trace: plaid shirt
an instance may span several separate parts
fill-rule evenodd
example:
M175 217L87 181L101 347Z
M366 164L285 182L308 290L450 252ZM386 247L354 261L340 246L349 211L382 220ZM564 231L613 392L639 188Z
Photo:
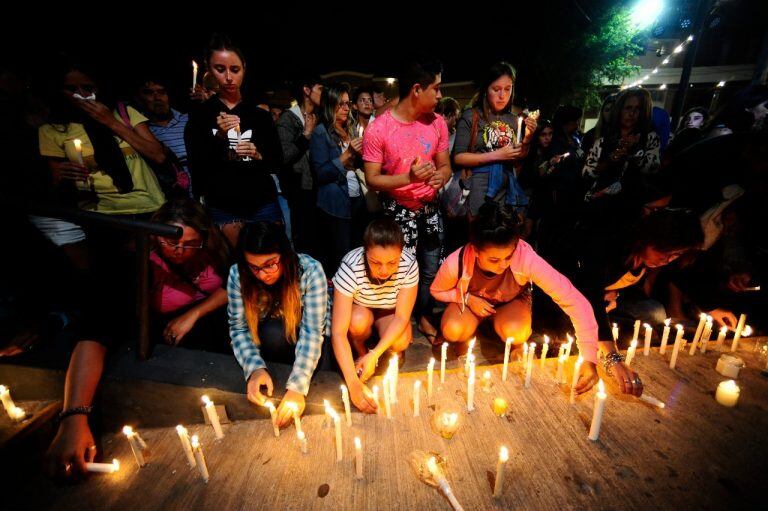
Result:
M307 255L299 254L300 280L300 292L302 312L298 338L295 350L296 358L286 385L287 389L307 395L311 378L319 360L324 339L329 321L330 306L327 289L327 282L323 269L319 263ZM229 326L231 341L235 356L243 368L246 381L255 370L266 367L258 345L254 343L247 322L241 292L240 278L237 265L233 265L230 270L227 286Z

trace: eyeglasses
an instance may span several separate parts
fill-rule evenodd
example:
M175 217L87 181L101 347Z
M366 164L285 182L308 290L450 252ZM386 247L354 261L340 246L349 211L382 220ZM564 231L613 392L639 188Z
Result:
M360 98L359 97L358 102L363 103L373 103L373 100L370 98Z
M350 108L350 102L348 101L344 101L346 102L340 102L338 105L339 108Z
M170 248L173 250L181 249L182 251L187 250L198 250L203 248L203 244L202 240L199 244L193 245L187 245L179 244L172 242L161 240L160 239L159 244Z
M259 266L251 264L248 265L251 271L256 275L262 272L266 274L274 274L278 269L280 265L280 260L279 258L262 266Z

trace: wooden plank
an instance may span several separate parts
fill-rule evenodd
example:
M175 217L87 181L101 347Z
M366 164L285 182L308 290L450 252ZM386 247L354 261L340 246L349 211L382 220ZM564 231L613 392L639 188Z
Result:
M211 428L201 424L188 425L191 434L200 434L211 477L206 486L187 465L174 428L140 430L150 448L147 467L138 470L125 440L119 433L105 440L106 459L119 458L123 467L118 474L96 476L76 487L61 488L34 478L20 494L30 495L32 488L59 509L139 509L152 510L185 509L449 509L449 503L436 490L418 481L408 463L409 453L415 449L438 452L448 460L447 476L459 501L467 509L710 509L742 507L763 489L767 479L759 469L768 457L766 441L768 380L757 367L757 358L748 340L739 353L748 364L739 379L741 394L737 408L723 408L714 400L714 389L724 378L713 370L720 353L680 354L676 371L668 368L669 351L663 358L655 348L647 358L640 351L632 364L644 379L647 392L668 403L663 411L617 393L611 384L600 440L594 443L586 439L594 400L592 391L570 406L567 388L553 384L556 361L550 358L543 373L536 363L532 388L522 388L522 368L515 363L507 383L500 382L501 366L492 366L493 389L487 394L478 386L474 413L461 413L462 427L453 439L445 440L430 431L432 410L426 403L426 384L423 388L421 418L412 418L411 391L414 378L426 379L426 373L401 374L393 420L354 413L352 429L343 425L344 461L335 462L333 428L324 427L322 415L305 416L302 423L309 442L309 455L301 455L292 426L275 439L268 420L237 421L225 426L226 438L216 442ZM432 401L464 404L467 383L460 371L453 370ZM503 443L510 451L502 499L491 498L498 449ZM361 435L365 452L364 481L355 481L352 438ZM505 419L494 416L489 403L496 396L507 398L512 410Z
M0 448L8 448L52 419L61 409L61 402L52 400L44 400L40 401L17 401L16 405L24 409L27 415L23 421L18 422L12 421L2 408L0 408Z

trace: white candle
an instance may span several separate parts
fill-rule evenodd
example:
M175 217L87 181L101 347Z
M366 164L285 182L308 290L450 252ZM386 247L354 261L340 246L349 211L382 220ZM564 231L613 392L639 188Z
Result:
M639 335L639 331L641 323L640 320L635 320L633 328L633 335L632 340L637 340Z
M419 380L415 380L413 386L413 409L414 417L419 417L420 413L420 397L421 381Z
M307 454L308 452L308 447L306 435L303 431L298 431L297 433L297 437L302 454Z
M120 467L118 459L113 459L112 463L102 463L86 462L86 471L94 473L114 473L118 471Z
M142 453L142 449L139 443L136 439L136 435L135 434L130 426L125 426L123 429L123 433L125 434L130 446L135 459L139 467L143 467L146 463Z
M523 368L524 372L527 367L528 360L528 356L529 348L528 343L524 342L523 345L523 354L521 362L523 364Z
M659 354L664 355L665 353L667 344L670 332L670 326L671 318L667 318L664 322L665 327L664 325Z
M188 430L182 425L177 425L176 429L184 452L188 463L190 467L194 467L196 463L193 452L191 446L188 434Z
M566 349L566 358L569 358L571 354L572 348L574 341L573 337L569 334L567 334L568 344L567 342Z
M619 329L617 323L613 323L612 326L612 335L615 342L618 341L619 333Z
M341 425L339 416L336 411L331 409L332 411L332 417L334 422L335 434L336 458L337 462L342 460L343 456L342 446Z
M502 381L507 381L508 370L509 358L510 358L511 346L513 345L514 339L511 337L507 337L505 344L505 348L503 365L502 370Z
M0 385L0 400L1 400L5 410L10 415L12 409L15 408L15 404L11 397L9 389L4 385Z
M727 334L728 329L726 326L722 326L720 330L717 338L716 345L717 350L721 350L724 340Z
M364 134L364 130L362 126L363 125L358 125L357 134L358 134L358 138L362 138Z
M355 455L355 461L356 479L363 479L363 465L362 450L361 441L359 437L354 437Z
M299 415L298 404L294 402L287 402L286 405L292 412L295 428L297 432L302 431L300 413Z
M277 424L277 416L276 409L274 405L271 401L266 401L264 406L266 406L270 413L271 422L273 426L273 429L275 437L280 437L280 430Z
M645 331L644 346L644 350L643 352L644 356L649 356L650 352L651 345L652 329L649 324L645 323L644 325Z
M475 373L475 369L474 364L471 364L469 371L467 397L467 411L471 413L474 409L474 395Z
M575 389L577 385L581 367L583 363L584 358L580 355L576 361L573 374L572 381L570 396L570 403L575 405L576 395Z
M383 393L383 397L385 405L386 418L391 420L391 414L390 391L391 387L388 376L385 376L382 382Z
M352 424L350 402L349 393L346 385L341 385L342 400L345 410L345 414L347 423L350 428Z
M379 398L379 387L375 385L374 385L372 389L372 391L377 410L377 414L380 413L381 409Z
M441 384L445 382L445 373L447 354L447 350L448 346L447 342L443 342L441 349L441 361L440 378Z
M746 314L741 314L735 331L734 338L732 344L731 351L736 351L738 347L738 343L742 334L745 325L746 319Z
M558 357L558 364L556 378L556 383L559 384L565 383L564 376L564 365L566 358L564 353Z
M545 335L544 338L544 343L542 347L542 351L540 361L540 367L543 372L545 365L546 356L549 346L549 337Z
M469 373L469 366L474 356L473 353L473 349L476 341L476 337L473 337L469 342L465 362L465 374L468 375Z
M531 342L528 351L528 357L525 376L525 388L529 388L531 383L531 379L533 366L533 360L535 355L535 351L536 343Z
M727 407L735 407L738 401L740 389L734 380L726 380L719 384L716 391L716 401L720 404Z
M672 354L669 365L670 369L674 369L676 365L677 356L683 341L682 339L684 328L679 323L676 327L678 331L674 342Z
M522 135L523 117L520 115L518 115L517 122L516 143L518 144L522 144L522 138L521 140Z
M700 320L697 326L694 337L692 342L694 346L697 344L701 336L706 321L707 315L704 313L700 313Z
M10 417L13 421L18 422L22 421L26 418L26 414L25 410L19 407L14 405L9 412Z
M202 395L202 402L204 403L206 412L210 422L214 430L216 439L220 439L224 437L224 434L222 429L217 411L216 411L214 402L210 400L210 398L206 395Z
M603 416L607 397L602 379L601 379L598 384L598 390L595 397L595 401L593 415L588 438L593 441L597 440L599 436Z
M398 357L396 353L390 360L389 366L390 374L390 400L393 404L398 402L397 396L398 374L399 368L398 361Z
M204 482L208 484L209 478L209 474L203 453L202 448L197 435L193 435L191 439L191 445L195 458L196 464L198 468L199 473Z
M193 71L192 78L192 90L194 91L195 87L197 83L198 65L193 59L192 64Z
M77 162L80 166L84 165L84 163L82 151L82 141L79 139L74 139L73 142L74 145Z
M433 379L434 367L436 362L434 358L430 358L427 369L428 376L427 385L427 397L430 398L432 397L433 389Z
M626 354L626 359L625 364L629 367L635 355L637 347L638 341L637 339L633 339L630 344L630 346Z
M638 398L642 401L662 409L665 408L665 403L658 399L645 393Z
M493 495L496 499L501 496L503 489L504 471L504 467L507 461L509 456L508 449L504 446L502 446L499 451L499 456L497 464L496 477L494 487Z
M491 384L491 372L487 370L483 373L483 391L486 392L490 392Z
M707 322L704 329L700 342L701 350L702 353L706 353L708 347L708 343L710 340L713 325L711 316L708 316Z

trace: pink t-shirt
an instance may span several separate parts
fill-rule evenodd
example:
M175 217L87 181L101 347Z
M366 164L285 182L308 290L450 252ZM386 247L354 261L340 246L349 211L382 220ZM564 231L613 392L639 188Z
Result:
M197 289L190 283L170 270L165 262L155 251L149 255L152 272L152 280L151 301L154 310L162 314L171 313L200 301L222 287L224 281L215 271L214 267L209 263L197 277L193 277ZM205 291L208 295L200 291Z
M431 159L434 163L436 153L449 151L449 136L447 126L443 118L433 113L427 114L418 120L411 123L404 123L395 119L390 109L381 116L376 118L365 131L363 143L363 157L364 161L382 164L383 173L389 175L408 173L417 156L423 164ZM414 183L388 192L389 196L405 207L415 210L435 199L437 191L424 183Z

